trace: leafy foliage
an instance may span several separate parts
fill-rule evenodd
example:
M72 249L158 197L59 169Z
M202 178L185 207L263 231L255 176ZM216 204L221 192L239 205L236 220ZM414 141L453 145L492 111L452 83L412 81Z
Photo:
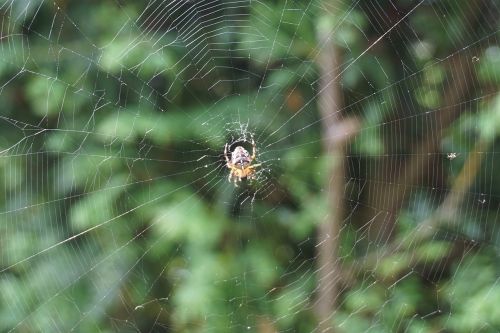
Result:
M457 179L477 141L484 140L488 166L498 163L494 144L498 139L500 52L498 46L476 43L489 38L497 42L498 22L476 22L469 2L448 0L420 7L377 47L353 61L399 18L379 19L369 4L327 12L314 5L303 9L320 19L304 18L302 11L287 11L281 1L252 1L249 10L228 6L228 15L247 15L248 19L238 30L219 22L222 33L202 36L213 45L233 45L230 55L199 58L203 47L183 40L182 26L165 33L165 28L123 24L144 19L147 2L46 3L14 1L9 9L1 8L9 30L0 52L1 147L0 240L2 271L0 275L0 331L76 331L240 332L247 328L264 333L269 322L275 331L311 332L316 326L313 301L316 296L316 227L328 216L327 177L332 158L321 150L321 120L317 112L318 44L316 33L320 24L337 30L333 40L347 64L339 82L345 95L345 115L358 117L363 125L348 149L348 176L345 197L348 206L368 202L366 193L355 188L356 181L391 183L395 180L372 172L386 156L406 158L421 138L438 132L431 127L439 122L428 117L447 110L451 67L470 68L476 78L467 93L469 102L455 120L446 125L438 143L440 150L460 152L455 160L442 159L428 169L445 170L430 183L406 184L412 196L395 213L398 227L391 239L407 241L437 209ZM344 332L436 332L440 326L455 332L499 331L498 252L476 248L498 248L496 174L486 167L468 191L458 223L435 228L432 237L420 243L406 243L393 253L375 258L375 267L363 264L377 246L363 235L367 215L349 216L340 236L342 263L355 273L342 290L338 309L331 322ZM246 188L228 187L221 155L229 125L248 119L252 133L273 142L273 149L262 148L260 158L268 163L266 186L272 186L272 193L244 203L238 202ZM383 13L412 9L410 2L379 1ZM469 60L459 65L439 61L466 47L470 49L458 53ZM481 206L474 195L488 187L494 204ZM208 89L205 82L234 81ZM368 215L370 219L385 209L376 206ZM255 110L270 109L269 115Z

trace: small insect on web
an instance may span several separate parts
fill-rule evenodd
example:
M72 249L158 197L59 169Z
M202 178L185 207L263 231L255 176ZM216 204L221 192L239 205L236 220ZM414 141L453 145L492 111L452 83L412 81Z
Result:
M257 149L254 141L252 137L251 141L252 147L252 155L242 146L238 145L231 153L231 158L228 157L228 150L229 146L226 142L224 150L224 156L226 161L226 165L230 172L228 176L228 180L234 182L235 186L237 186L237 182L241 182L243 178L244 179L249 179L250 180L255 178L256 168L262 164L252 164L256 157Z

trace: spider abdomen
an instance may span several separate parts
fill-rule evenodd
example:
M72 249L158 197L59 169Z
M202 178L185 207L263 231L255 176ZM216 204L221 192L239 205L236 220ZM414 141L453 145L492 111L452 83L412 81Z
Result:
M231 161L233 165L238 166L244 167L250 164L251 163L251 159L250 155L246 149L240 146L237 146L234 150L231 155Z

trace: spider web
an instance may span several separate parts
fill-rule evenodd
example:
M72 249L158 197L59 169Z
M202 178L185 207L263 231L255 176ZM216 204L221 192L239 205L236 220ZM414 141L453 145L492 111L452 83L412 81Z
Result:
M12 0L3 3L0 36L0 170L3 174L0 213L0 331L41 332L203 332L364 332L499 331L500 323L495 301L500 297L498 254L497 131L500 103L498 86L500 62L498 4L494 1L271 1L239 0L100 2L78 3ZM244 180L236 187L229 181L223 154L225 144L251 149L251 138L256 141L258 169L254 180ZM339 228L332 234L323 227L333 223ZM336 51L338 63L324 67L333 58ZM341 99L331 97L334 90L341 91Z

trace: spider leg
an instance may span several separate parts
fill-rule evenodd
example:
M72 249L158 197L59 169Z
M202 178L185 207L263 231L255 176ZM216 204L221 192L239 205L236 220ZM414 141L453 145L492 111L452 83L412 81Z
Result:
M230 161L227 155L228 144L226 142L224 150L224 155L226 162L226 164L229 168L230 166Z
M230 172L228 176L228 180L229 182L234 184L237 188L238 187L237 182L239 177L234 171L236 168L229 163L228 162L228 167L230 170Z
M253 136L251 140L252 146L252 153L251 160L254 160L256 156L257 151L255 143L253 138Z
M258 164L251 165L246 168L250 169L255 169L253 168L263 165L260 163Z

